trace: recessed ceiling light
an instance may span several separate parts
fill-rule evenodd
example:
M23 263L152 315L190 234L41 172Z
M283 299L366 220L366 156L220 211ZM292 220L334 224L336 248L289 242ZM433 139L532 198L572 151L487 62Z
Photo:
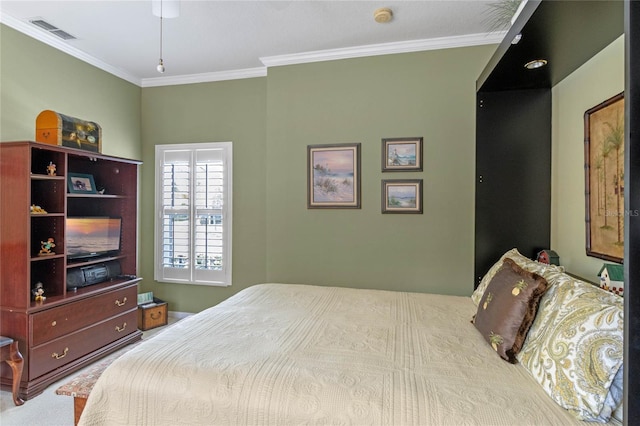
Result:
M525 64L524 67L531 70L531 69L535 69L540 68L546 65L547 65L548 61L544 59L536 59Z
M374 11L374 18L376 22L381 23L386 23L392 20L393 14L392 10L388 8L379 8Z

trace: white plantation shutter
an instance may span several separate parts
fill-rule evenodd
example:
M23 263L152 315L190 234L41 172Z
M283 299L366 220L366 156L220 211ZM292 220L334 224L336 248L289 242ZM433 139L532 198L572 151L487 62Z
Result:
M156 145L157 218L156 223L156 257L155 280L160 281L212 285L231 285L231 206L232 148L230 142L181 145Z

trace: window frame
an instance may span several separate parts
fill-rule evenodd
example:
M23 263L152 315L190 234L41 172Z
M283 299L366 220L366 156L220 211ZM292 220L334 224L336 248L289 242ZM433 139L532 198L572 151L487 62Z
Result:
M193 285L216 286L224 287L232 285L232 227L233 211L232 207L233 193L233 155L232 142L205 142L201 143L173 144L155 145L155 196L154 205L156 213L154 217L154 280L160 282ZM196 199L195 176L195 164L197 151L221 150L223 162L223 203L222 208L223 224L222 251L223 261L221 279L208 279L198 278L195 258L188 266L188 278L167 277L163 263L163 216L164 212L163 199L163 167L165 163L165 153L173 151L189 152L190 179L189 192L189 245L191 252L195 253L195 246L197 242L195 238L195 225L198 219L197 208L194 204Z

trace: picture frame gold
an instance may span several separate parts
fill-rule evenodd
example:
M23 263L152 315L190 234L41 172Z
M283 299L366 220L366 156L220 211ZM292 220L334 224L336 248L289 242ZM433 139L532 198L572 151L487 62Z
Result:
M622 264L624 256L624 222L626 213L624 203L624 93L619 93L585 112L584 117L585 145L585 191L586 255Z

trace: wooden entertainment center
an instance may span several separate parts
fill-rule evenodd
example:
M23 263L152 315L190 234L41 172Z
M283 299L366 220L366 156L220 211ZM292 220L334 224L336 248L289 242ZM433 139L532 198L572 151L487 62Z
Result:
M0 334L17 340L24 359L24 368L20 385L20 395L26 400L42 392L48 385L96 360L141 338L141 333L137 328L137 285L141 279L136 276L138 161L113 157L87 151L28 141L0 143L0 242ZM121 218L120 251L106 256L69 260L66 246L66 220L68 216L97 216ZM119 265L101 282L76 288L67 285L67 276L77 276L81 268L96 267L104 269L102 265ZM91 176L96 186L85 191L68 191L69 175ZM1 371L2 387L11 387L11 370L4 364ZM35 300L36 285L42 285L44 300ZM46 244L51 237L55 246ZM50 172L51 165L55 165L55 173Z

